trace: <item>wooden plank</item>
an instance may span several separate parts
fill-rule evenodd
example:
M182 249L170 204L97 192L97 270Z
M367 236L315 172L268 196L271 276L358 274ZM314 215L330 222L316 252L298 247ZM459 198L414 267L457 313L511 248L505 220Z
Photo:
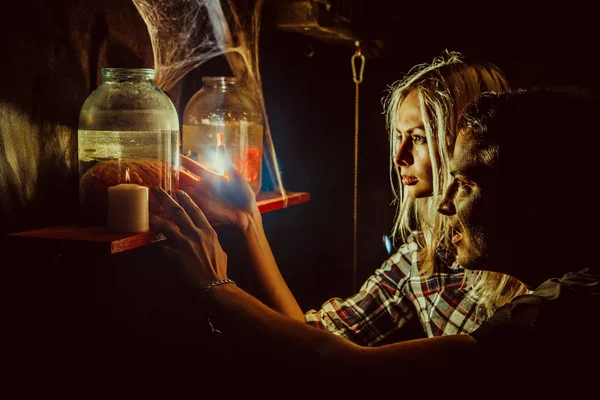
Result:
M153 231L138 234L114 233L103 227L71 225L61 225L30 230L6 235L14 239L27 240L32 247L41 246L55 248L57 253L65 252L92 253L89 255L109 255L151 244L164 239L161 235ZM259 209L262 214L310 201L310 194L306 192L295 192L287 193L287 205L280 193L266 192L260 192L257 197L257 202Z
M257 196L257 203L259 210L262 214L272 211L310 201L310 194L306 192L291 192L286 193L287 197L287 205L283 198L279 193L265 192L260 192Z

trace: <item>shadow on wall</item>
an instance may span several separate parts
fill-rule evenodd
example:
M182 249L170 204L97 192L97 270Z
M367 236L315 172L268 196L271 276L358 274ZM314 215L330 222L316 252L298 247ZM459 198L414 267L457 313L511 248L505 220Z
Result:
M37 1L14 5L21 10L2 14L1 28L3 41L2 52L11 56L3 58L0 88L0 232L4 234L38 227L75 221L78 200L77 129L79 111L86 98L101 80L100 68L111 66L147 67L152 65L152 53L146 28L130 1L86 1L64 0L59 2Z

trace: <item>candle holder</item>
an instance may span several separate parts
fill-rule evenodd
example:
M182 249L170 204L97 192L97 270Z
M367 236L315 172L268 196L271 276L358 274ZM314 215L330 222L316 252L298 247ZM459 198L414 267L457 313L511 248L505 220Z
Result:
M223 160L219 160L216 149L220 142L224 144L228 157L256 194L260 191L262 180L262 167L264 120L262 112L259 106L243 84L234 77L203 77L203 86L190 100L186 106L183 115L182 138L182 153L207 168L222 174L223 168Z
M148 187L159 186L169 193L176 191L179 184L179 122L177 112L169 97L154 84L155 69L138 69L106 68L102 70L103 82L86 100L80 111L78 133L79 191L82 222L93 225L107 225L108 188L119 184L124 183L125 171L129 171L130 183ZM150 195L150 210L159 209L159 204Z

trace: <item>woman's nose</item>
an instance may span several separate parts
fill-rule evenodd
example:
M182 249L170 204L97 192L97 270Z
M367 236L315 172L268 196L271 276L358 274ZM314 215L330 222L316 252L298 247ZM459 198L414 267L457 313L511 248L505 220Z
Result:
M408 166L413 164L413 160L411 148L408 140L402 140L399 144L396 153L394 157L394 162L396 166Z

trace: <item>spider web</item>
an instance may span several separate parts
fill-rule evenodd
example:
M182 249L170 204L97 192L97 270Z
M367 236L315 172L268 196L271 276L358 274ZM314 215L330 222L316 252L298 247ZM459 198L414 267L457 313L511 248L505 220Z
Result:
M253 93L262 110L264 118L264 146L263 157L275 190L281 193L287 206L287 197L282 182L267 116L259 70L259 36L261 13L264 0L243 0L240 5L233 0L132 0L147 27L152 45L156 75L156 85L167 93L188 73L207 61L218 56L225 55L234 76L244 82L248 90Z

